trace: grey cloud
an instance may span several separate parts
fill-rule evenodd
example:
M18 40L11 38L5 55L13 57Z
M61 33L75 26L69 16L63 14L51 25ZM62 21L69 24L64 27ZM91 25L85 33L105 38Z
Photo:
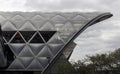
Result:
M105 5L99 2L101 0L96 1L98 0L86 0L88 1L84 0L54 0L51 2L47 2L51 0L44 1L38 0L27 0L25 6L31 9L32 10L36 10L41 11L42 10L47 11L45 10L52 11L57 10L62 11L66 10L67 11L71 11L82 10L86 10L84 9L91 10L89 9L93 10L97 10L102 9Z
M119 22L114 21L114 20L110 22L109 20L105 21L104 21L100 23L97 23L97 24L90 27L83 32L75 41L78 45L78 47L73 51L75 51L72 56L70 60L72 60L74 57L74 60L77 60L82 59L86 57L86 55L93 55L97 53L108 53L115 50L115 49L120 48L120 33L119 35L120 31L120 27Z
M25 6L28 8L30 8L30 10L45 11L48 10L48 11L57 9L61 8L59 7L60 3L61 2L58 2L56 3L57 0L56 1L54 0L54 2L47 2L51 0L45 0L47 1L43 0L45 1L37 0L27 0Z

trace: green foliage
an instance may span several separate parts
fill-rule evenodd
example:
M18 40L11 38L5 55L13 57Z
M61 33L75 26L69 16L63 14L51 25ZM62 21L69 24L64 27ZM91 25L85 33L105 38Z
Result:
M61 63L63 64L59 63L55 66L57 67L55 67L51 70L54 70L54 72L58 72L54 74L120 74L120 48L118 49L115 50L115 51L108 54L97 54L93 56L87 56L87 57L86 59L81 61L81 60L78 61L73 63L72 65L75 69L74 70L68 62Z
M86 56L88 57L87 60L86 60L83 62L79 61L74 63L73 65L75 68L77 73L75 74L89 74L87 73L92 74L120 74L119 70L120 72L120 48L115 51L108 54L97 54L93 56ZM88 63L86 65L86 62L90 62Z
M71 66L71 65L66 62L65 63L58 65L58 73L56 74L76 74L75 71L76 70L72 67Z

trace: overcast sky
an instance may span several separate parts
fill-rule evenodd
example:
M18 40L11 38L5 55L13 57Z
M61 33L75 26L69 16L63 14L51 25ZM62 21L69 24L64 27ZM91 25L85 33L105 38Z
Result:
M54 11L69 12L77 11L88 12L98 11L105 12L109 12L113 13L114 17L111 18L102 22L98 23L95 25L90 27L81 34L75 41L78 44L75 49L70 59L71 60L76 61L85 58L85 55L93 55L97 53L107 53L114 50L115 49L120 47L120 20L120 0L0 0L0 11L35 11L50 12Z

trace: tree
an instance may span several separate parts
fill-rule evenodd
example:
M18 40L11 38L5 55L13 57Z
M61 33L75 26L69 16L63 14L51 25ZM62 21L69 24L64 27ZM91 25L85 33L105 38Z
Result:
M104 74L102 73L107 74L111 73L114 74L120 74L119 70L120 72L120 48L118 49L115 50L115 51L108 54L97 54L93 56L87 56L87 60L84 60L84 62L79 61L75 63L74 62L74 66L77 72L77 74L89 74L87 73L92 74ZM89 62L87 65L86 62Z

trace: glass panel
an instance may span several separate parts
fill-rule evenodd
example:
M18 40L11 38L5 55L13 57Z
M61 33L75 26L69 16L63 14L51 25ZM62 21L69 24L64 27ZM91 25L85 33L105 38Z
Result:
M12 43L25 43L20 34L18 33L17 33L11 42Z
M30 41L28 40L34 35L35 31L22 31L20 32L26 41Z
M6 40L9 41L15 33L17 31L3 31L3 35Z
M37 33L31 41L30 43L44 43L44 42L39 34Z
M46 42L57 32L55 31L40 31L40 33Z

